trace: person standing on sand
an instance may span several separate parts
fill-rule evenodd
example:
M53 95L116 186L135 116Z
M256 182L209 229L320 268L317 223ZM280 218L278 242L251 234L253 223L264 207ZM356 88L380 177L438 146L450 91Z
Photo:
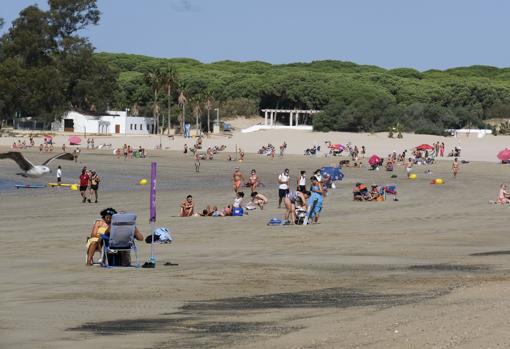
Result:
M282 202L289 192L289 186L290 180L289 173L289 169L285 169L279 176L278 179L279 199L278 208L281 208L281 204Z
M60 187L62 180L62 170L60 164L57 169L57 174L56 172L57 179L57 183Z
M408 160L405 165L406 167L407 178L408 177L409 177L411 173L413 167L413 163L412 158L408 158Z
M440 146L440 156L443 157L444 157L445 147L445 145L443 141Z
M74 161L76 164L79 156L80 151L79 147L78 147L74 149L73 153L74 159Z
M80 182L79 190L82 198L82 202L84 203L88 200L87 194L87 190L89 185L90 177L88 173L87 172L86 168L83 168L81 174L79 178Z
M255 169L252 169L251 174L248 180L248 183L252 193L257 191L257 187L259 183L259 178L257 174Z
M243 180L244 182L244 177L242 173L239 168L240 167L236 167L232 176L232 183L234 191L237 194L241 187L241 184Z
M297 191L301 192L305 192L306 190L306 171L302 170L301 172L300 170L300 176L298 177L297 184Z
M456 178L460 168L460 165L457 157L456 157L453 162L452 166L452 170L454 178Z
M89 204L91 202L92 196L93 195L94 195L95 201L93 202L98 203L98 190L100 179L99 177L94 170L91 170L90 179L90 196L88 200Z
M198 153L199 152L195 152L195 170L197 173L200 172L200 157Z

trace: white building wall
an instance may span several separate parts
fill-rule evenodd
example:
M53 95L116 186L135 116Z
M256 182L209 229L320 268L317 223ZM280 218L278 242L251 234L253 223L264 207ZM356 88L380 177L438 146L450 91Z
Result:
M67 113L64 119L73 119L74 123L74 132L81 133L104 133L115 134L117 124L119 127L119 134L148 134L152 133L153 118L127 116L125 111L110 111L111 114L121 114L119 115L106 115L95 117L86 115L73 111ZM105 121L110 124L106 127L100 127L100 124L104 124ZM62 121L61 131L64 131L64 124Z

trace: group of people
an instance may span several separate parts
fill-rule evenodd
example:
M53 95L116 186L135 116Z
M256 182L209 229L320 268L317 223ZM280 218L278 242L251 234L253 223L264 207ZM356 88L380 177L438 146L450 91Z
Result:
M98 203L98 194L99 184L101 181L100 177L97 174L95 170L88 170L85 166L81 172L79 179L79 189L83 204L85 202L91 203L94 198L94 203Z
M123 156L124 160L136 158L145 158L146 156L146 149L139 145L138 149L134 149L136 148L129 146L131 145L124 144L122 148L117 148L115 151L116 158L119 159Z
M364 184L360 182L357 182L352 190L353 194L353 201L370 201L377 202L384 201L385 197L384 193L380 186L376 184L371 185L370 189ZM396 195L396 190L392 194Z

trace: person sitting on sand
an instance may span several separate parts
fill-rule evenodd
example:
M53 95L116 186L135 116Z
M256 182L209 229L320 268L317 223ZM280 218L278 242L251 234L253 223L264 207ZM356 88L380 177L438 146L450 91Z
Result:
M380 190L377 184L373 184L369 193L370 197L370 201L384 201L384 195L383 197L380 193Z
M232 216L232 207L233 206L229 205L223 209L223 215L226 216Z
M505 189L507 189L507 185L506 184L502 184L500 187L498 195L496 202L498 204L510 204L510 193Z
M359 182L358 182L353 189L353 200L356 201L369 201L370 197L370 195L366 186Z
M188 195L186 198L186 200L181 203L180 206L180 212L179 216L182 217L189 217L193 216L194 210L194 206L192 198L192 195Z
M244 192L237 192L236 195L236 199L235 197L234 202L232 206L235 208L241 208L242 206L242 201L244 197Z
M267 197L257 192L252 192L251 195L251 203L254 205L260 206L259 207L262 211L265 205L269 202L268 201Z

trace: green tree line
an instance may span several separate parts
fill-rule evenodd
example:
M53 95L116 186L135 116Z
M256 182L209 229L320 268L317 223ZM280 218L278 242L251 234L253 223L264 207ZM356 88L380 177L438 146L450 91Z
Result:
M228 115L250 115L263 108L316 109L323 110L313 120L314 130L325 131L335 130L340 131L369 132L386 131L398 124L405 130L420 133L440 134L447 128L482 127L486 119L510 117L510 69L485 66L474 66L449 69L444 71L432 70L422 72L408 68L388 69L339 61L320 61L279 65L273 65L263 62L244 62L224 61L207 64L187 58L164 59L128 54L101 53L94 55L119 73L119 88L116 95L116 102L120 106L150 106L152 89L143 81L149 72L172 69L178 80L170 98L176 107L174 122L182 122L178 99L183 92L188 96L210 96L216 105L225 106ZM185 118L192 120L193 114L191 109Z

